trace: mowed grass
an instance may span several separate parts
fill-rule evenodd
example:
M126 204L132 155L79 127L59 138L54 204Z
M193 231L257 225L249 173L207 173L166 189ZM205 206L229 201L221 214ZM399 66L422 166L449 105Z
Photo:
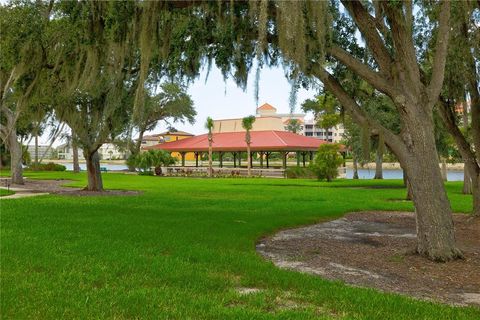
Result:
M15 193L16 192L14 192L10 190L0 188L0 197L11 195Z
M389 201L406 196L400 181L338 181L330 184L309 180L262 179L194 179L149 177L107 173L103 175L106 188L144 190L142 195L125 197L105 196L92 197L44 196L13 200L1 200L1 319L480 319L480 310L476 308L454 307L411 299L403 296L382 293L375 290L350 287L340 282L325 281L319 277L279 269L256 254L255 243L259 238L281 229L335 218L352 211L369 210L412 210L412 203ZM471 208L471 198L461 194L461 183L448 183L449 197L456 212L468 212ZM78 179L72 185L85 186L85 175L64 173L29 173L32 178L57 178ZM257 293L242 295L235 290L242 287L261 289Z

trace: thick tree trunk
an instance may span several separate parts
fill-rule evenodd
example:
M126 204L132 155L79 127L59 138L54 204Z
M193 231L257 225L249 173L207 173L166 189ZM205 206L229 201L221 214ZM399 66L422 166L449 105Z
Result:
M71 143L72 148L73 160L73 171L74 173L78 173L80 172L79 157L78 151L78 147L75 141L72 138L72 145Z
M352 156L353 164L353 179L359 179L358 170L358 163L357 158L354 152Z
M451 208L447 196L437 159L433 126L433 121L428 121L427 115L418 115L418 125L413 124L403 138L406 143L406 152L399 157L408 179L412 193L412 198L415 208L417 232L417 252L435 261L447 261L462 257L461 252L455 247L455 239Z
M330 52L338 60L377 89L390 97L394 103L401 119L402 128L399 135L387 129L366 113L336 79L321 66L318 70L318 75L327 89L333 93L339 101L360 125L373 127L385 136L386 141L394 152L405 170L412 190L417 226L417 253L436 261L447 261L462 257L461 252L456 248L451 208L441 176L435 143L433 116L433 107L440 93L444 79L448 45L450 12L451 3L447 1L441 2L431 79L427 85L422 78L410 29L405 24L403 13L386 2L380 2L391 27L391 39L394 50L390 52L375 28L368 11L360 1L352 1L342 0L343 5L353 18L378 64L379 72L375 72L357 60L332 46Z
M383 167L382 169L383 163L383 146L378 146L376 152L376 161L375 174L374 179L383 179Z
M100 159L99 155L97 151L91 152L85 150L84 155L86 160L88 180L88 185L85 189L89 191L103 191L103 183L100 168Z
M22 148L21 144L17 140L16 130L11 130L8 136L8 143L11 159L11 182L14 184L19 184L23 185L24 183L23 175L22 158Z
M428 165L429 159L424 155L420 162L414 161L409 164L408 175L410 184L412 191L412 197L415 207L417 226L417 250L419 254L424 255L433 260L444 261L452 260L461 256L460 250L456 250L453 224L450 205L446 194L437 164Z

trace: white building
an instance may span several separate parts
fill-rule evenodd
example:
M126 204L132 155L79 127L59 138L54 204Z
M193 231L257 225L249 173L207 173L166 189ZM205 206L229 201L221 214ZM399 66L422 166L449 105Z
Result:
M126 153L122 151L115 145L111 143L104 143L98 150L99 155L101 160L121 160L126 159ZM58 158L64 160L73 160L73 150L70 144L65 143L57 147ZM78 148L78 155L80 160L84 160L83 150L80 148Z
M105 160L125 160L126 158L126 152L122 151L120 151L118 147L114 144L110 143L104 143L98 150L99 156L100 154L100 159Z
M50 149L48 145L38 145L38 158L41 159L41 158L46 159L53 159L55 148L51 147L50 146ZM32 160L35 158L35 145L28 145L27 147L27 151L28 151Z
M73 150L70 144L71 143L65 143L60 145L56 148L57 152L58 159L63 160L72 160L73 158ZM79 159L84 159L83 152L83 150L79 148L78 153Z
M329 128L328 130L317 127L316 123L313 119L305 120L304 131L303 135L317 138L331 142L338 143L342 140L345 130L342 124L340 124L332 128Z

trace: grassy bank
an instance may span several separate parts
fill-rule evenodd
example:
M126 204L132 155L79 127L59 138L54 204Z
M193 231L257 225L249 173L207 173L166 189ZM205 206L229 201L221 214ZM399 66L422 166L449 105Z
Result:
M199 179L163 178L114 174L104 174L106 188L144 190L143 195L123 197L71 197L50 195L1 202L1 314L4 319L106 319L159 319L323 319L479 319L480 309L452 307L420 301L367 289L355 288L316 277L278 269L258 256L255 251L256 239L280 229L335 218L347 212L365 210L413 210L410 202L391 202L406 196L400 181L358 181L344 180L328 184L310 180L259 179ZM471 211L471 198L461 194L461 183L447 183L449 194L455 212ZM63 178L80 180L70 184L84 186L86 175L64 172L29 173L31 178ZM236 290L241 287L261 289L257 294L241 295Z

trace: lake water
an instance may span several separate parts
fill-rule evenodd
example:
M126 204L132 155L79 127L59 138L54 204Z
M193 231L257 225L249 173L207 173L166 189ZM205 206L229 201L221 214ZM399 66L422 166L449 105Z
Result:
M127 170L128 168L126 165L122 164L102 164L99 166L107 168L107 170L112 171L118 171ZM66 167L66 170L71 171L73 170L73 164L71 163L59 163ZM86 171L86 164L84 163L80 163L80 166L81 170Z
M383 169L383 179L403 179L403 175L402 170L398 169ZM463 177L464 175L463 171L447 171L447 177L448 181L463 181ZM358 174L360 179L372 179L375 174L375 169L358 169ZM350 179L353 177L353 169L347 168L346 177Z
M403 175L402 170L398 169L383 169L383 175L384 179L402 179ZM448 171L447 175L448 177L448 181L463 181L463 171ZM371 179L374 177L375 171L374 169L359 169L358 171L360 179ZM102 167L106 167L110 171L118 171L127 170L127 166L123 164L101 164ZM353 169L347 168L346 177L350 179L353 177ZM66 166L67 170L73 170L73 163L62 163L62 165ZM86 165L81 162L80 166L82 170L86 170Z

